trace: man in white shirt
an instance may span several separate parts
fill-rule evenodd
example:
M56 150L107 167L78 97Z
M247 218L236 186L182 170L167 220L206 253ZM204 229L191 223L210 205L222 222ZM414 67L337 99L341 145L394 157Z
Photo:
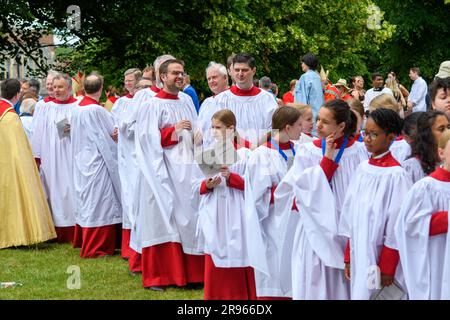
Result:
M426 111L427 109L426 98L428 87L427 89L427 84L424 79L420 75L420 69L415 67L410 69L409 74L410 79L414 81L409 95L407 104L408 110L413 112Z
M372 76L372 84L373 88L370 89L366 92L364 102L364 109L366 112L369 110L369 106L372 100L376 97L384 93L387 93L393 96L393 93L391 89L387 88L384 87L384 80L383 76L379 73L373 73Z

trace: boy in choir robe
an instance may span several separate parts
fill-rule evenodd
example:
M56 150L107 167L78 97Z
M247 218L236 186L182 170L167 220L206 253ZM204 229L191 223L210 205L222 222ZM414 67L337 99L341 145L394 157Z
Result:
M34 130L31 144L36 161L40 166L41 176L46 194L49 202L56 231L58 236L57 241L61 243L66 242L74 243L75 225L76 224L73 203L72 143L70 137L70 125L72 112L76 107L79 101L71 96L71 79L68 75L58 74L52 80L54 99L46 103L40 111L36 110L36 114L33 123Z
M204 276L204 255L202 255L202 245L198 240L197 232L198 212L191 204L191 193L193 154L192 124L197 120L196 111L191 99L180 93L183 87L184 63L171 58L160 65L159 76L164 88L150 101L148 106L142 107L137 110L135 130L136 158L141 173L136 183L137 211L136 222L138 238L142 247L142 279L144 288L160 290L169 285L184 286L188 283L202 283Z
M1 188L0 195L0 249L10 247L29 245L46 241L57 237L51 215L43 190L38 171L34 161L29 143L18 116L14 110L14 104L19 100L20 90L20 82L15 79L1 81L0 118L0 184Z
M94 258L114 254L117 240L121 235L122 209L120 197L120 182L117 161L117 140L113 140L114 124L113 116L98 103L103 89L103 78L96 74L91 74L85 78L83 83L86 94L72 114L71 126L72 153L74 158L73 165L74 203L77 223L81 228L82 238L80 256L84 258Z
M225 109L217 112L212 116L211 123L212 134L218 143L233 144L238 160L229 167L223 166L220 173L207 179L196 164L195 166L193 191L195 198L199 197L199 228L204 239L205 249L205 277L204 296L205 300L256 300L256 295L253 269L248 267L248 258L243 246L245 242L245 234L243 226L245 213L244 208L244 175L247 161L252 151L245 147L245 143L236 132L236 118L230 110ZM226 163L228 159L221 159Z
M289 204L294 198L301 218L292 241L291 257L292 280L291 284L292 288L293 299L324 300L344 300L349 298L349 290L348 285L343 278L343 271L344 267L343 258L346 240L338 235L338 222L342 212L342 204L355 168L363 161L367 159L367 152L361 144L355 142L353 135L356 129L357 119L345 100L331 100L321 107L318 114L317 131L319 138L309 143L300 146L291 169L283 179L275 191L275 201L276 211L284 216L289 213Z
M299 139L295 141L293 141L295 145L295 149L299 148L299 145L311 142L316 139L313 137L312 132L314 125L313 118L313 114L311 106L298 103L292 103L292 107L296 108L300 112L302 131L301 135Z
M213 109L211 109L211 115L222 109L229 109L235 114L237 121L237 128L239 135L253 145L257 145L259 141L270 128L271 118L278 105L272 94L253 85L253 78L256 72L256 63L254 58L247 54L241 53L233 56L231 68L233 69L232 73L235 84L231 86L230 90L226 90L215 97L214 102Z
M402 163L402 167L407 171L414 183L433 172L438 167L440 160L438 153L438 144L442 134L450 128L450 123L446 114L441 111L436 110L432 110L427 112L415 112L408 116L405 122L414 121L414 118L410 119L411 117L415 117L416 133L411 144L412 151L410 157Z
M364 134L364 142L372 157L359 165L353 177L352 183L349 187L346 195L339 224L339 233L348 238L344 261L345 261L345 276L350 281L351 289L351 298L355 300L366 300L371 298L372 294L382 286L389 286L393 284L394 279L402 286L402 279L401 268L397 268L398 262L398 253L394 230L394 226L400 210L401 203L412 184L411 180L406 172L391 154L389 148L396 135L400 134L403 126L402 119L394 110L381 108L369 113Z
M292 164L295 153L294 143L289 140L298 140L302 132L300 112L292 107L285 106L277 109L274 113L272 119L272 131L266 134L266 142L253 151L248 162L245 177L245 222L244 227L246 243L245 250L248 255L249 263L255 270L256 293L259 300L284 299L291 299L291 288L282 288L283 277L290 277L289 252L282 257L282 248L284 236L288 237L293 234L299 217L295 212L287 216L285 220L280 220L278 213L274 209L274 203L273 192ZM290 243L286 241L287 247L291 247ZM293 201L291 201L291 210Z
M136 179L136 166L133 160L134 152L134 139L129 139L127 134L118 134L118 128L123 127L133 111L132 101L135 90L135 86L142 75L141 71L136 68L125 70L124 77L125 88L128 92L128 94L118 99L114 104L111 111L114 118L115 128L114 134L118 136L118 141L117 145L118 149L118 169L121 185L121 197L123 212L121 254L122 258L129 259L132 253L129 246L131 230L132 208L132 201L134 194L134 187Z
M395 228L395 233L397 240L401 266L403 270L406 287L409 299L418 300L450 300L450 247L448 233L448 213L450 206L450 131L446 130L441 137L438 150L442 165L428 176L414 184L407 194L403 202Z

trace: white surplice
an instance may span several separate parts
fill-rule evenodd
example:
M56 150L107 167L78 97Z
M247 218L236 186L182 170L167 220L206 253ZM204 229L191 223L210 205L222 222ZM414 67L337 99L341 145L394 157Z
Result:
M406 142L407 141L403 139L398 141L394 141L390 147L390 152L391 150L392 156L400 163L402 163L411 156L411 146Z
M423 170L420 162L416 157L412 157L412 158L407 159L401 164L403 168L404 168L411 178L413 183L414 183L427 176Z

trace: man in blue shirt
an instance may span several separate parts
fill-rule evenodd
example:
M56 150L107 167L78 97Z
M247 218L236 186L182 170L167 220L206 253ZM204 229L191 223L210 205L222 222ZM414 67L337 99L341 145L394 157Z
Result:
M199 103L199 100L197 94L195 90L190 84L190 76L188 75L186 75L184 79L185 87L184 85L183 92L187 94L191 97L193 102L196 109L197 115L199 112L200 107Z

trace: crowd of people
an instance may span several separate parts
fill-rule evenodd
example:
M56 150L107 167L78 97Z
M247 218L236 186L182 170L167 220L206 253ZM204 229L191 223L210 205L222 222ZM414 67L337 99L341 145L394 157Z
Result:
M52 240L79 248L81 258L94 258L114 254L117 248L128 262L130 275L142 274L142 287L162 292L168 286L204 285L204 299L262 300L283 299L370 299L384 291L397 287L396 299L450 299L450 247L446 241L450 196L450 61L443 62L429 87L421 77L419 68L411 67L409 75L414 82L410 91L400 85L394 72L389 73L385 83L382 73L372 74L372 88L365 91L363 76L354 76L349 83L343 78L333 84L313 53L305 54L301 60L303 75L290 83L290 91L278 99L278 89L267 76L255 82L256 62L251 55L240 53L229 57L226 66L212 61L206 68L206 80L213 95L200 104L189 81L184 62L170 55L158 56L151 67L127 69L124 74L125 95L115 97L113 88L108 88L107 103L99 103L105 86L102 76L97 73L77 77L76 88L68 75L50 71L46 79L47 97L38 97L39 90L29 90L15 78L1 82L0 119L0 218L0 248L27 245Z

